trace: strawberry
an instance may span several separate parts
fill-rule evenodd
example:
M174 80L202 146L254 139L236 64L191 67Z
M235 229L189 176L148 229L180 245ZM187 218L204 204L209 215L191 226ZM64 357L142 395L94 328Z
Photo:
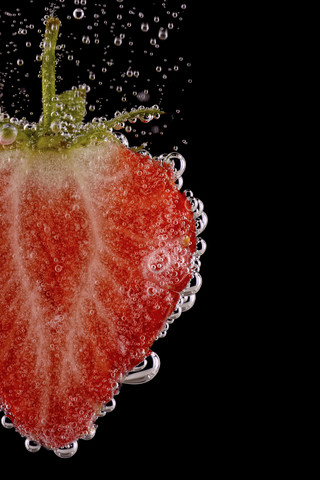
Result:
M188 199L176 187L174 170L166 163L124 146L113 133L123 122L137 118L149 119L161 114L158 108L140 109L118 115L115 119L88 124L83 123L85 112L85 91L79 87L56 96L55 87L55 49L60 22L56 17L49 17L46 22L42 68L43 116L39 123L28 128L23 122L0 119L0 365L0 402L4 411L20 434L28 439L52 449L63 447L92 432L93 425L103 405L112 399L119 381L151 352L150 348L177 305L182 290L186 287L192 276L192 260L196 247L195 221Z

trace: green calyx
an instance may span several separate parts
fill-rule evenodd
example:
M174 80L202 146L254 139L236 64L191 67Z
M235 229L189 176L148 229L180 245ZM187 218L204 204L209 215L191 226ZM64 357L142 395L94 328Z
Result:
M84 123L86 112L86 92L85 87L73 88L58 95L56 94L55 79L55 67L56 63L55 52L61 21L54 16L47 18L43 43L42 66L41 72L42 76L42 103L43 115L39 122L31 124L24 121L16 121L12 122L8 116L0 113L0 149L8 149L25 148L37 150L56 150L101 143L107 139L116 142L121 141L113 134L113 130L118 130L124 127L127 121L133 122L139 119L143 122L147 122L165 113L156 106L149 108L140 107L129 112L123 111L110 120L98 119L91 123Z

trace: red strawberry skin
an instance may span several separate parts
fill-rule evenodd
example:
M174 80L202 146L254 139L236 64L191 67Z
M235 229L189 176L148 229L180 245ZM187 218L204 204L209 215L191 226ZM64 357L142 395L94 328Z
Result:
M33 153L0 150L0 401L6 413L10 414L16 428L21 434L52 448L60 447L83 436L92 426L102 404L112 399L116 382L144 358L177 302L181 292L191 277L190 264L195 248L195 225L188 201L177 189L169 170L157 162L117 144L109 142L101 146L74 149L63 154L55 152Z

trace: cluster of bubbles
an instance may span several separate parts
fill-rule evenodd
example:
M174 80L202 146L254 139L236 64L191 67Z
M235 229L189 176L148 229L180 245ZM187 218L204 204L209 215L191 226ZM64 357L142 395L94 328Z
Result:
M3 124L0 128L0 145L9 145L13 143L16 139L18 132L17 128L13 125L9 124Z

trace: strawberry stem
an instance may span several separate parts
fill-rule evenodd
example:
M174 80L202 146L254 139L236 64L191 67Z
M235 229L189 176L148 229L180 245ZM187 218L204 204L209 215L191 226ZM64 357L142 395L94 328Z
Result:
M55 51L58 35L60 24L60 20L55 17L49 17L46 22L46 27L44 37L42 64L42 95L43 117L44 132L49 132L51 123L54 119L52 115L54 113L56 104L55 75Z

